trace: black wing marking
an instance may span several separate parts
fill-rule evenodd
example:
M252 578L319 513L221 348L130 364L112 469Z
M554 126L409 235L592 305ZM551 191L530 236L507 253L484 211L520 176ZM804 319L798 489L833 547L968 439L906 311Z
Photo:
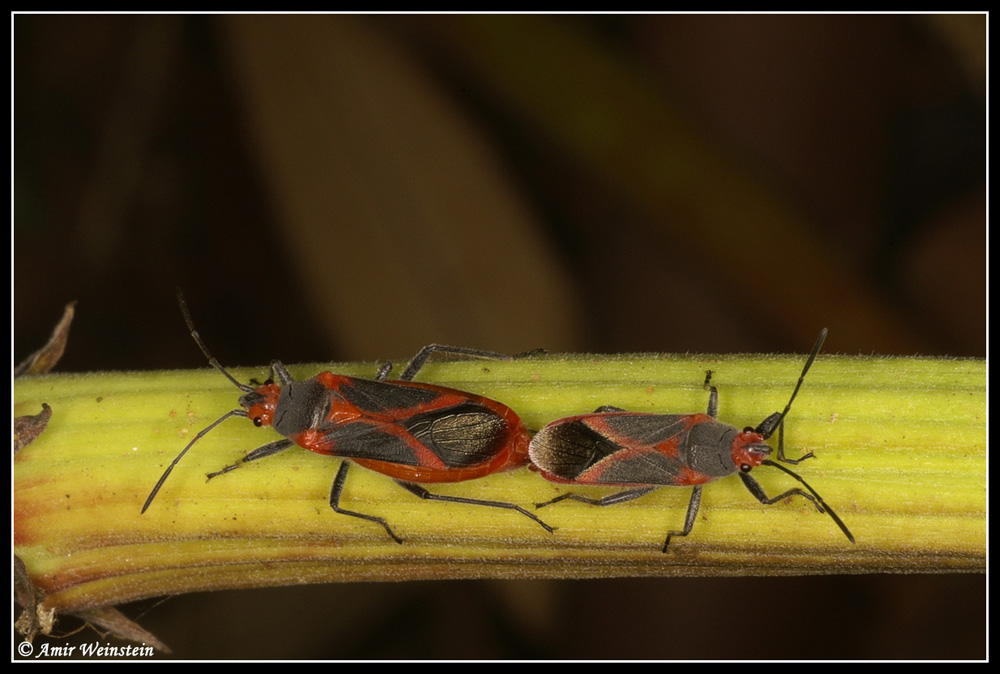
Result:
M506 442L508 426L507 421L492 410L473 402L466 402L443 409L419 414L401 423L415 438L443 461L449 467L459 468L471 466L487 461L501 450Z
M492 458L505 446L508 425L505 419L489 409L471 401L436 410L428 411L391 423L382 420L362 418L345 424L320 426L319 430L323 437L322 444L326 453L347 458L366 459L413 466L427 465L421 454L430 453L438 457L446 468L460 468L477 465Z
M438 392L413 386L405 386L387 382L352 378L350 384L338 388L337 393L350 403L362 411L377 414L391 414L395 411L422 407L430 404L442 394Z

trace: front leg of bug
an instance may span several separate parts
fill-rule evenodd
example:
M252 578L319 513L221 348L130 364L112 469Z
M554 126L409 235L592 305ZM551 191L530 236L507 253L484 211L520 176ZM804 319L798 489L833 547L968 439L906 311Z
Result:
M794 493L800 494L810 499L820 512L826 512L835 522L850 541L854 543L855 539L849 530L840 518L828 504L822 498L802 477L778 463L765 459L761 464L774 467L789 475L802 484L811 494L806 494L798 489L794 489L773 499L767 499L761 487L746 473L739 473L748 488L761 502L767 504L772 503Z
M740 472L739 475L747 489L764 505L771 505L791 496L796 495L800 495L810 500L820 513L826 512L825 508L820 503L814 496L798 488L791 489L775 497L768 497L757 481L748 473Z
M778 446L776 456L777 459L786 463L796 465L809 458L815 458L813 452L811 451L797 459L790 459L785 456L784 451L784 420L782 419L778 427Z
M241 467L247 463L261 459L270 456L294 445L293 440L283 439L260 447L250 452L240 460L218 471L208 474L206 478L210 479Z

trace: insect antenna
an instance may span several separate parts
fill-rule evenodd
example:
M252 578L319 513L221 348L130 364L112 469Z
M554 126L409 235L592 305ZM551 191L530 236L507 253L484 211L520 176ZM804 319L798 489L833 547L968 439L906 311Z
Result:
M232 416L248 417L246 411L242 409L234 409L221 417L198 433L192 440L177 456L167 468L156 484L145 502L140 514L142 514L148 509L156 495L174 468L182 458L197 441L223 421Z
M189 329L191 335L208 360L210 364L220 372L236 386L245 393L250 393L255 391L254 387L242 383L237 380L211 355L194 326L192 319L182 292L177 289L177 297L182 314Z
M827 329L823 328L813 348L811 353L804 366L794 390L787 405L781 413L773 413L765 419L754 429L756 433L760 433L766 439L770 438L788 413L793 402L803 383L805 375L809 370L827 336Z
M239 408L228 412L198 433L192 440L175 458L167 468L158 481L147 498L140 513L143 514L150 506L156 495L172 471L182 458L197 441L223 421L234 416L247 418L248 414L245 410ZM255 389L251 386L238 381L211 355L194 326L185 300L182 292L178 289L177 297L182 314L193 338L209 361L208 362L245 393L254 393Z
M766 459L762 461L762 465L768 465L777 468L791 476L806 487L813 495L818 503L831 517L851 542L855 542L854 537L839 517L833 510L811 486L798 474L778 463Z

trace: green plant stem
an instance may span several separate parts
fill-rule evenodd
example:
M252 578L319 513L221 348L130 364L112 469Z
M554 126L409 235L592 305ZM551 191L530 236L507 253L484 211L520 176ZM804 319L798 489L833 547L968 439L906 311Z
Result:
M271 429L257 429L246 419L227 420L198 443L178 465L145 515L139 512L155 481L194 434L235 406L239 392L215 370L37 376L15 381L14 416L38 413L44 401L53 409L48 429L13 459L14 545L47 609L80 611L151 596L200 590L337 581L448 578L565 578L685 575L776 575L889 572L984 572L986 547L986 381L984 360L819 356L786 421L785 452L793 458L811 450L817 456L795 468L839 514L858 540L852 545L829 518L798 496L764 507L733 476L707 485L693 533L660 552L667 531L681 526L691 490L667 487L632 502L605 508L566 501L536 512L558 530L552 535L520 515L487 508L419 500L383 476L353 466L341 503L344 507L385 518L406 541L398 546L377 525L331 512L327 497L339 460L295 448L206 482L205 476L278 437ZM742 429L785 406L804 360L803 356L545 356L507 363L476 361L430 363L418 379L486 395L510 405L535 430L552 420L607 405L658 413L705 412L708 395L701 385L709 368L720 395L719 419ZM429 485L431 492L531 505L570 491L601 497L614 489L557 485L524 468L466 483ZM325 369L363 377L373 377L376 365L290 366L293 376L305 379ZM789 477L763 465L753 473L769 495L796 486ZM233 370L240 381L265 377L266 368Z

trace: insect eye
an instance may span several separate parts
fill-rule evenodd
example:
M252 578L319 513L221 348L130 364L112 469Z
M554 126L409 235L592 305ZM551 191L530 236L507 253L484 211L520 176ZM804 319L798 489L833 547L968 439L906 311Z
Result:
M744 428L743 431L745 433L753 432L755 428L748 426Z
M740 467L741 472L745 473L749 473L751 471L752 467L751 465L747 464L741 464Z
M259 417L254 417L252 421L256 427L261 427L263 426L263 422L262 418L258 416Z

